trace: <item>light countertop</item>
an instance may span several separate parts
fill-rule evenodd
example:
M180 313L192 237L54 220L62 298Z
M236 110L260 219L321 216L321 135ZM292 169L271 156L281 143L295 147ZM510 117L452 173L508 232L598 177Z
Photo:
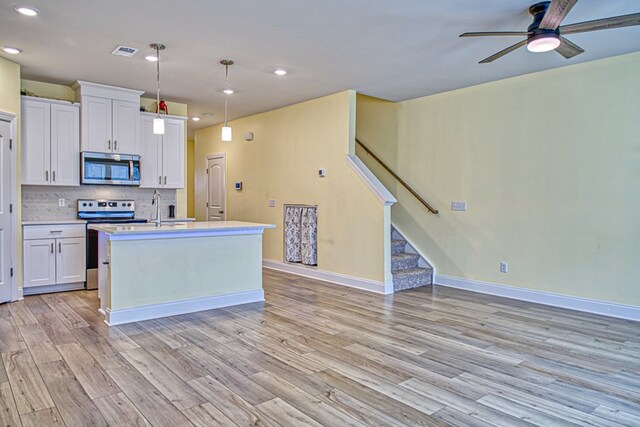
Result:
M260 233L267 228L275 228L274 224L267 224L236 221L214 221L210 222L164 223L160 226L156 226L154 223L138 224L125 224L121 225L111 224L89 224L88 228L103 232L107 235L109 240L127 240L131 238L142 239L189 237L196 237L222 235L245 234L255 234Z
M56 225L77 224L86 224L87 220L70 219L72 220L62 220L58 219L56 220L40 220L26 221L22 221L22 226L37 225Z

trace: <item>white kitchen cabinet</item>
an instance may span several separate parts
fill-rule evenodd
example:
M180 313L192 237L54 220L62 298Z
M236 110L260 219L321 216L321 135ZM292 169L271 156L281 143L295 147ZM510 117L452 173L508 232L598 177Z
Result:
M67 102L22 96L22 184L37 185L79 186L79 105Z
M173 189L184 188L184 162L185 140L185 118L176 116L161 116L165 121L165 135L153 135L153 119L157 115L148 113L141 113L141 138L142 142L141 175L141 188L169 188Z
M76 98L81 104L81 145L82 151L86 151L127 154L140 154L140 117L139 112L141 91L121 88L86 82L78 81L73 86L76 92Z
M31 294L84 288L84 283L86 279L86 224L67 224L61 225L49 224L47 225L27 225L23 227L24 290L25 294Z

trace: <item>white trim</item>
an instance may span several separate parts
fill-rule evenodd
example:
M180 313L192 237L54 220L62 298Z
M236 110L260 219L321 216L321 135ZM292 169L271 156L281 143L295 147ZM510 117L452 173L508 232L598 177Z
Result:
M72 101L62 100L56 99L44 98L33 96L21 95L21 101L31 101L44 103L51 104L80 107L80 103Z
M118 325L133 322L183 314L212 309L225 307L242 304L264 301L264 293L263 289L229 294L220 295L181 301L155 304L138 307L115 310L106 309L105 316L105 323L110 326Z
M18 245L18 238L17 234L19 221L17 217L18 209L18 188L20 185L17 172L18 166L17 162L18 142L17 115L15 114L0 111L0 120L9 122L10 128L10 137L13 141L11 152L10 193L10 202L13 206L13 211L11 215L11 264L10 268L13 268L13 276L11 279L11 301L15 301L23 298L22 289L18 287L18 273L22 266L17 265L17 261L18 247L22 248L22 244Z
M389 294L393 293L393 283L385 284L382 282L326 271L280 262L272 260L263 259L263 267L274 270L281 271L301 276L329 282L336 284L384 294Z
M347 155L346 159L347 163L360 177L367 186L374 194L385 206L390 206L398 201L379 180L356 155Z
M640 321L640 307L613 303L582 298L526 289L457 277L444 275L436 275L433 281L438 285L520 300L552 306L636 321Z

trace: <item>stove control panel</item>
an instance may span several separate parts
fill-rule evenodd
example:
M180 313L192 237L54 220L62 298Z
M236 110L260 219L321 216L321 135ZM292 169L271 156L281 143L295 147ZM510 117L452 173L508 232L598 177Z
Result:
M104 199L96 200L83 200L81 199L77 201L77 206L78 212L135 212L135 201L131 200L108 200Z

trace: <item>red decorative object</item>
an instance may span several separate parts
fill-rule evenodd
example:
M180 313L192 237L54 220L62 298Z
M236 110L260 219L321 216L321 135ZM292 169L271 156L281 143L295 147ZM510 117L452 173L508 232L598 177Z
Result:
M169 114L168 109L168 107L164 100L160 100L159 105L159 112L163 114ZM158 113L158 107L156 110L156 113Z

